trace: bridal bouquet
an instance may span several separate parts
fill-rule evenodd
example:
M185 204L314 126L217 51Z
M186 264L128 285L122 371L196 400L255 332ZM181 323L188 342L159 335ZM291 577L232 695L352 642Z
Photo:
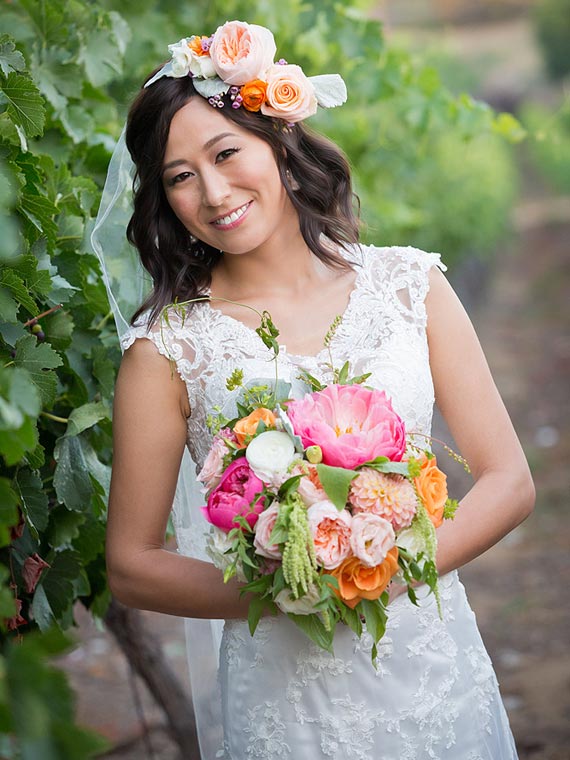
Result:
M374 641L372 660L376 659L376 646L386 628L389 583L393 581L406 585L411 601L417 603L414 585L424 583L437 595L436 530L445 518L452 517L458 502L448 499L446 479L432 453L414 443L418 435L407 435L404 424L384 392L362 385L368 376L350 379L348 363L334 375L337 382L325 386L308 374L304 377L310 391L301 399L289 399L290 385L281 381L243 384L243 373L236 370L226 384L230 390L240 389L236 419L228 420L221 414L208 420L215 439L199 475L208 502L202 511L212 526L207 551L226 581L235 575L245 584L241 590L253 593L248 619L252 635L264 610L275 613L278 607L316 643L331 652L335 627L340 621L361 636L364 622Z

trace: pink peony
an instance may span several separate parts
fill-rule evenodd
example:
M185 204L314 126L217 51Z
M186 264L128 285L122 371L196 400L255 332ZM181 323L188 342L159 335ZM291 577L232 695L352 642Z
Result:
M405 428L403 421L394 411L385 392L366 388L356 384L348 386L332 385L321 391L306 395L303 399L288 403L287 413L296 434L300 436L305 447L316 445L321 446L324 464L352 469L379 456L384 456L393 461L401 461L406 449Z
M213 65L218 75L226 84L235 85L242 85L259 78L264 79L265 72L272 65L276 50L275 40L271 31L265 27L238 21L227 22L216 30L209 51Z
M393 528L387 520L372 513L362 512L352 516L352 524L351 547L354 554L364 566L374 567L382 563L391 548L395 547L395 536Z
M244 516L250 526L254 526L263 507L264 499L259 499L254 506L250 506L257 494L261 493L263 486L262 481L253 474L245 458L241 457L230 464L223 474L219 485L213 490L208 499L208 505L202 508L202 512L209 522L227 532L238 526L233 519L239 515Z
M410 525L417 509L417 497L413 485L401 475L381 473L371 468L363 468L352 482L349 494L349 501L355 512L370 512L378 515L391 522L394 530L398 531Z
M278 515L279 507L279 503L275 502L265 510L261 512L257 521L255 528L254 544L257 554L270 559L281 559L282 555L279 546L270 542L270 537Z
M233 433L229 428L225 428L216 435L200 472L197 476L197 479L204 484L203 494L218 485L221 479L223 470L223 458L230 451L223 438L236 441Z
M263 115L285 119L290 123L294 123L315 114L317 109L317 102L314 87L299 66L291 64L271 66L266 75L267 84L266 97L266 102L261 105L261 111Z
M313 539L317 561L326 569L333 569L339 566L351 553L351 527L352 517L347 510L338 511L332 502L325 500L316 503L311 506L307 513L309 525Z

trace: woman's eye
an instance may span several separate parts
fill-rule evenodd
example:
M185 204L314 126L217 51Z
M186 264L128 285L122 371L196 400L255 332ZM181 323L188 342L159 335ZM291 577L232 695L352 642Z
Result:
M236 153L241 149L238 148L232 148L221 151L217 156L217 161L222 160L222 161L228 158L232 155Z
M175 176L170 179L169 184L172 185L178 184L183 181L188 177L191 176L191 172L183 172Z

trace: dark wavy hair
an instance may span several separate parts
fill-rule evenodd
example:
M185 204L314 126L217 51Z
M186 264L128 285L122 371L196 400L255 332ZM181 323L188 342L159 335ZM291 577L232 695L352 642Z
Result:
M199 240L192 242L188 231L176 216L168 203L162 182L162 167L172 117L194 96L200 97L194 88L190 77L175 78L163 77L148 88L142 88L131 107L127 122L126 143L136 168L134 183L134 211L127 228L127 239L137 248L143 265L152 277L153 290L132 317L131 323L144 311L150 310L150 324L154 321L162 309L174 300L183 301L195 298L211 285L211 272L221 255L220 251ZM282 120L250 112L243 108L233 109L228 99L220 111L223 116L267 142L274 152L282 183L299 216L301 233L309 249L326 265L341 269L350 266L342 255L332 253L323 242L322 236L345 249L358 241L359 221L352 202L359 208L358 198L352 191L350 169L347 159L335 144L298 123L289 128ZM294 179L300 187L294 190L291 185Z

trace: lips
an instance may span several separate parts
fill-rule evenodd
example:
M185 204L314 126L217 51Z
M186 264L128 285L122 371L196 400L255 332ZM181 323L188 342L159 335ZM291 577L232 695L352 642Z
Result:
M243 205L237 208L225 215L218 217L210 222L214 227L224 227L224 228L232 226L241 219L248 209L251 204L251 200Z

